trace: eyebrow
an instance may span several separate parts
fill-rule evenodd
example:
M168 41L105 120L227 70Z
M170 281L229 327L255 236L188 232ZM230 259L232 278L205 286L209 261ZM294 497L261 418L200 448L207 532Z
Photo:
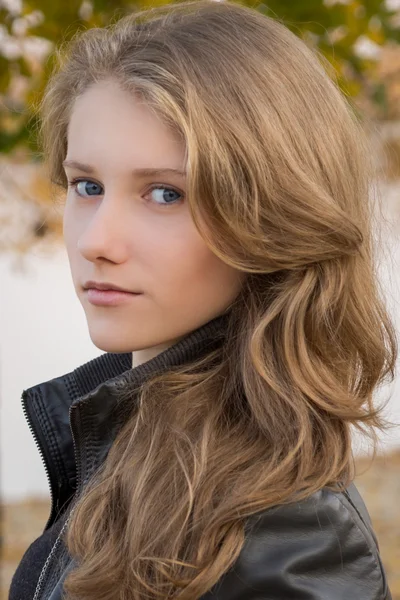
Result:
M131 174L143 177L169 174L173 174L185 177L187 172L176 169L168 168L141 168L139 169L134 169ZM74 168L86 173L91 174L95 173L95 169L89 165L86 165L77 161L69 160L64 160L62 164L65 167L69 167Z

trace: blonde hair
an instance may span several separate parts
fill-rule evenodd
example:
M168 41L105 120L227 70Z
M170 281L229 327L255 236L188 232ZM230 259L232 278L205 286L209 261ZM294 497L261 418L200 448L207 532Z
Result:
M381 297L375 273L372 231L373 217L369 194L373 170L368 139L350 104L327 73L320 57L282 23L234 2L198 0L132 13L108 26L80 32L58 55L58 66L49 81L41 108L41 136L51 179L66 188L62 161L66 156L68 124L75 99L98 81L111 79L126 90L143 98L185 140L189 173L187 195L194 222L212 251L229 265L246 273L244 284L230 312L225 342L203 358L148 378L103 463L76 502L65 543L78 564L63 584L68 598L87 600L178 598L184 600L200 598L233 565L243 547L245 517L270 507L303 498L324 486L340 490L355 477L350 434L353 425L376 441L376 431L385 424L372 398L375 387L394 371L397 350L395 333ZM120 391L122 398L134 397L128 383Z

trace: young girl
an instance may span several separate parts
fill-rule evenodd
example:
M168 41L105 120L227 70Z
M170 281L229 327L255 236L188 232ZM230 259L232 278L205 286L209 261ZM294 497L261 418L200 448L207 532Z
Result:
M132 14L106 27L81 32L69 45L48 85L41 109L43 143L52 181L65 189L64 234L75 291L85 312L91 339L105 353L73 371L23 391L23 406L48 474L53 507L43 533L27 550L11 582L10 600L135 600L177 598L184 600L387 600L391 597L368 512L355 487L351 440L353 426L374 436L384 422L372 401L375 387L394 371L397 350L395 333L375 279L369 188L373 171L367 137L349 105L312 50L280 22L235 3L200 0Z

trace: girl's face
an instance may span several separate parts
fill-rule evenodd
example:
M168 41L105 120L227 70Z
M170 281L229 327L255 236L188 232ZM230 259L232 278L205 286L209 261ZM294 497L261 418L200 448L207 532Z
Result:
M185 196L185 147L181 140L145 105L110 80L95 84L76 100L69 124L67 156L64 167L70 185L65 204L63 231L75 290L86 314L90 336L96 346L106 352L133 352L133 367L151 358L190 332L222 313L236 297L242 284L243 274L224 263L209 250L194 225ZM88 280L110 283L141 295L126 294L123 301L113 305L98 305L90 302L91 294L83 288Z

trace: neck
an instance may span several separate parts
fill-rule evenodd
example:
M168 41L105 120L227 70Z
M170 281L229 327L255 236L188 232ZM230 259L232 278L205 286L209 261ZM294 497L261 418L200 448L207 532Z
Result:
M169 348L177 343L183 336L170 341L163 343L153 347L142 349L132 352L132 369L144 363L157 356Z

